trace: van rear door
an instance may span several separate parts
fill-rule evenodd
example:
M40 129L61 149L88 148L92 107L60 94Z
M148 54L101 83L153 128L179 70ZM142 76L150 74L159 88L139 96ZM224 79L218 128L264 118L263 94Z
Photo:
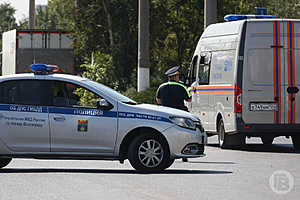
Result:
M291 124L300 123L300 77L295 75L300 73L300 66L297 66L297 58L300 57L300 22L279 20L272 21L249 21L247 25L246 41L245 46L245 64L243 78L243 95L242 99L243 107L243 118L246 124Z
M300 91L299 93L300 87L300 47L300 21L285 21L284 24L285 31L285 35L284 54L286 55L285 72L285 80L284 87L285 85L284 92L286 101L285 108L286 112L285 113L286 124L300 124Z
M278 124L285 123L285 108L286 100L284 97L284 92L285 86L281 83L285 82L285 70L284 39L284 23L280 20L275 21L248 21L247 26L245 46L245 57L243 79L243 92L242 97L243 111L242 115L246 124Z

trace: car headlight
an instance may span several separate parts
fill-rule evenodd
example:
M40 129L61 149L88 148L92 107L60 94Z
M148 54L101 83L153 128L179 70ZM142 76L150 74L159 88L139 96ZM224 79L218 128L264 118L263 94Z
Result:
M173 123L181 127L190 129L195 130L196 128L196 123L191 119L183 117L171 116L170 118Z

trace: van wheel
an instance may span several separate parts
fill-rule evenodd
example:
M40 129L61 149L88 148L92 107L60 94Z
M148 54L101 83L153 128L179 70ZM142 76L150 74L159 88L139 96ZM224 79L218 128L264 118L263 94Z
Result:
M246 138L244 135L238 134L230 135L226 134L224 126L224 123L222 119L219 121L218 132L219 144L221 148L225 149L226 148L240 147L246 144Z
M292 136L292 140L293 144L295 150L300 151L300 136Z
M130 143L128 154L128 158L131 164L136 170L144 172L154 172L161 171L169 167L173 164L174 160L170 158L169 148L165 141L158 136L151 134L144 134L135 138L131 144Z
M274 137L270 136L262 136L261 139L264 145L271 145L273 143Z
M218 127L218 136L219 146L222 148L226 148L227 144L226 145L227 141L227 136L225 132L224 124L222 118L219 122Z
M0 169L6 166L11 162L12 158L0 158Z

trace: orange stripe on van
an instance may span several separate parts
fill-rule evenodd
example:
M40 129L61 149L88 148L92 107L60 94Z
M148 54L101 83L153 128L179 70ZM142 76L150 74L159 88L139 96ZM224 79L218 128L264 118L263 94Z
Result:
M294 22L291 22L292 28L292 39L291 37L292 43L292 70L291 68L292 72L292 77L291 75L293 87L295 87L295 35L294 26ZM292 105L293 107L293 111L292 115L293 115L292 123L295 124L295 116L296 108L295 110L296 106L296 101L294 100L292 104L294 105ZM296 98L295 95L296 94L293 94L293 98Z
M281 43L280 38L280 22L278 21L274 21L273 24L273 47L274 45L273 52L273 64L274 62L273 70L274 90L274 99L277 98L278 98L278 111L275 111L274 114L274 123L277 124L281 123L281 53L279 47Z
M292 78L293 86L294 88L296 84L295 83L295 66L296 68L295 63L295 35L294 26L294 22L292 22L292 62L293 66L292 71ZM293 118L292 123L295 124L295 119L296 115L295 117L296 109L296 102L294 99L293 104ZM294 96L297 94L293 94ZM295 96L294 98L296 98Z
M273 79L274 85L273 83L274 87L274 99L275 99L277 91L275 86L276 82L275 84L276 76L276 48L273 48ZM273 25L273 46L276 46L276 23L274 20ZM274 111L274 123L276 123L277 115L276 116L276 111Z
M287 58L288 66L288 87L294 87L295 85L295 62L294 39L295 38L294 31L294 22L288 21L287 24L288 45L288 49L287 53L288 59ZM291 99L295 98L293 93L289 93L288 96L288 122L292 124L296 123L295 122L295 110L296 102Z
M196 86L194 90L194 94L202 94L215 93L213 94L220 93L233 94L234 92L234 86Z

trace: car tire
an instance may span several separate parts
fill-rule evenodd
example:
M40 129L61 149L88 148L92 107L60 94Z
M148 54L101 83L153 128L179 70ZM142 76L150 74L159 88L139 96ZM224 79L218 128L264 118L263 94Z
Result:
M292 136L292 140L294 149L298 151L300 151L300 136Z
M227 136L225 132L224 123L222 119L221 119L218 124L218 136L219 146L222 148L226 148L227 146Z
M167 169L168 168L174 163L175 159L169 159L169 162L166 162L164 167L163 168L163 169Z
M169 167L173 164L174 160L170 158L169 148L167 143L160 137L153 134L149 133L140 135L133 140L129 147L128 153L128 157L129 161L133 168L134 168L138 171L145 172L156 172L161 171Z
M262 136L261 139L263 144L266 145L271 145L273 143L274 137L270 136Z
M218 129L218 135L219 145L222 149L231 148L237 148L241 147L246 144L246 137L240 134L236 134L232 135L226 134L225 130L224 125L223 119L222 118L219 122Z
M0 169L5 167L11 162L12 158L0 158Z

